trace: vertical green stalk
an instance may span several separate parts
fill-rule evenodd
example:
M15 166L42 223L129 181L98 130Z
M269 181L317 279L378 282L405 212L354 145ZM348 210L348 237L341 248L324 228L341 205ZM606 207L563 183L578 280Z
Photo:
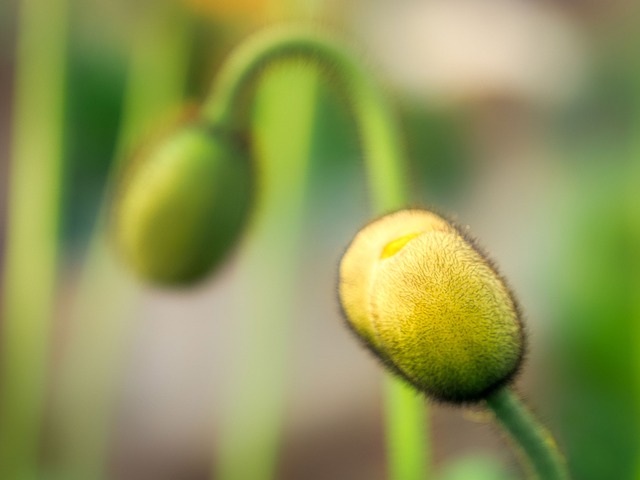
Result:
M4 278L1 391L0 396L0 479L36 479L47 368L47 358L55 292L61 174L63 147L65 77L67 37L67 0L43 2L24 0L19 3L18 42L14 104L14 127L9 192L9 206Z
M636 421L634 427L636 439L640 432L640 347L640 313L640 275L640 251L637 247L640 243L640 195L637 188L640 177L640 141L635 141L633 150L634 166L629 175L625 187L626 211L630 225L632 246L629 250L633 253L629 259L629 271L634 273L629 288L632 293L631 318L631 324L635 326L632 332L635 343L634 369L635 371L633 392L636 402ZM636 460L635 478L640 478L640 452L636 452ZM640 123L640 107L636 112L637 123Z
M407 204L406 165L399 127L385 97L369 72L365 71L341 46L320 32L309 28L285 27L271 29L255 36L237 50L219 75L203 112L206 119L214 125L234 129L241 125L237 113L247 86L255 82L269 65L289 59L301 58L314 63L333 76L342 87L351 105L360 134L365 156L370 192L374 213L383 214ZM393 378L385 382L390 471L391 479L412 480L424 479L426 475L426 451L427 443L424 439L424 405L420 398L410 393L405 385Z
M221 429L214 478L222 480L267 480L276 478L286 396L291 333L293 329L297 268L301 255L300 242L313 127L316 109L316 73L307 70L282 68L267 76L258 91L253 125L255 154L259 173L256 202L258 206L239 271L240 282L246 295L238 299L239 317L243 319L235 350L241 354L234 360L233 383L229 389L231 393Z
M128 345L128 337L134 320L130 313L139 289L121 270L113 257L105 229L109 191L107 191L91 241L72 308L70 342L62 363L60 384L55 401L55 410L59 423L62 478L69 480L96 480L107 476L105 469L119 376ZM120 129L111 180L115 179L131 153L133 146L162 118L181 104L186 84L192 24L187 14L168 1L160 5L152 5L144 23L140 25L132 47Z
M386 406L386 432L389 478L400 480L422 480L428 478L426 466L429 459L426 457L429 451L428 438L424 433L426 426L426 419L423 396L417 392L413 387L392 376L387 374L384 385Z
M629 249L633 252L629 260L629 272L634 272L630 287L632 299L630 324L636 325L632 333L635 346L635 357L634 368L635 372L633 393L636 403L634 437L640 439L640 294L640 251L637 247L640 242L640 195L636 186L640 180L640 138L633 136L630 149L629 161L632 166L628 175L628 182L625 186L628 220L631 226L631 241L634 245ZM629 131L636 132L640 130L640 67L636 59L634 44L640 39L636 26L637 22L633 21L633 27L626 30L632 33L632 38L625 42L633 60L626 64L632 66L632 77L636 86L633 98L633 111L632 124ZM636 460L635 478L640 478L640 454L637 450L639 443L636 439L636 450L635 456ZM635 14L640 13L640 5L634 4ZM634 14L631 18L636 18Z
M524 453L524 458L528 459L532 471L538 480L566 480L570 478L565 460L550 433L539 423L528 409L523 404L515 393L510 388L502 388L489 396L486 400L487 405L493 412L497 419Z
M245 291L251 292L252 299L238 298L239 316L244 321L239 325L235 351L242 353L234 362L233 382L229 389L233 398L228 398L219 435L213 477L222 480L267 480L276 479L286 401L288 370L295 309L297 267L301 256L301 235L316 112L317 74L312 71L284 66L265 76L256 93L255 109L251 125L258 175L255 202L257 207L238 275ZM238 103L232 94L224 111L212 121L232 126ZM227 63L221 75L240 89L246 86L238 82ZM272 2L272 16L280 17L282 13L274 6L283 2ZM211 98L217 106L222 95L214 93Z

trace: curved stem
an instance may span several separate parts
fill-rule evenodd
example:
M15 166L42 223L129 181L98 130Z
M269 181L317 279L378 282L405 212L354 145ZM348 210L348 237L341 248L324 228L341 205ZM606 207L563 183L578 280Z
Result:
M240 109L243 96L269 66L286 60L301 59L327 73L342 89L351 107L360 135L366 166L372 207L375 214L380 215L405 206L408 200L407 187L406 160L402 145L399 126L384 94L368 72L344 50L343 46L326 34L308 27L289 26L271 29L257 34L242 45L224 65L203 108L203 118L214 125L232 129L241 124L235 116ZM407 392L406 386L394 377L385 382L387 430L390 478L409 480L423 480L426 476L425 404L421 397Z
M366 160L374 212L380 214L402 207L407 201L405 158L398 125L383 93L367 71L347 53L341 45L320 31L296 26L275 28L255 35L244 43L225 64L204 106L203 117L213 124L234 127L237 120L234 116L248 87L255 83L265 69L275 63L296 58L313 63L332 75L346 92L345 98L350 102L360 133Z
M486 401L488 406L494 413L500 423L520 447L530 462L536 477L542 480L566 480L570 478L565 460L549 431L539 423L515 393L508 388L502 388L488 397Z

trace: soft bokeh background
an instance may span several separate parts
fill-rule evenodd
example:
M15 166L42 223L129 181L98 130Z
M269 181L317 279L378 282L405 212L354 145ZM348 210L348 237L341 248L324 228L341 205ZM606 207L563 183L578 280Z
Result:
M92 458L91 444L104 445L109 479L216 479L230 457L252 464L251 441L272 443L277 452L277 480L373 480L386 478L379 367L345 330L339 315L335 284L338 259L354 233L369 217L362 159L351 117L330 85L314 83L308 179L293 207L274 200L254 215L249 231L230 259L204 286L177 292L149 289L130 279L95 238L110 169L150 133L169 122L185 105L202 101L217 68L231 48L255 29L287 19L310 19L337 29L376 71L396 102L410 153L414 204L435 206L471 227L509 279L526 312L531 348L518 389L556 434L577 480L630 479L640 476L640 358L640 117L640 18L633 2L486 0L370 1L196 0L143 2L70 0L64 106L64 165L58 271L48 367L41 463L43 471L64 480L80 459ZM480 409L456 409L434 404L429 420L434 479L517 479L522 475L511 449ZM11 171L18 1L0 2L0 246L5 243ZM257 101L259 114L284 132L298 128L294 92L281 87L282 102ZM184 91L183 100L160 92L158 103L131 128L132 91L151 96L160 89ZM285 265L274 261L284 246L294 245ZM287 318L260 322L261 313L283 312ZM279 217L296 218L298 231ZM268 438L275 429L282 440ZM0 248L0 267L7 261Z

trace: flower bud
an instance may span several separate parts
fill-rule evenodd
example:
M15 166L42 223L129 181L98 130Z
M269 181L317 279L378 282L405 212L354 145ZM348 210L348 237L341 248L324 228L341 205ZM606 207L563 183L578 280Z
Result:
M421 210L402 210L374 221L358 233L342 258L340 269L339 295L348 324L385 365L427 395L442 401L463 402L479 400L496 388L510 381L519 367L525 348L525 339L516 301L500 275L482 253L457 229L444 219L430 212Z
M221 260L236 241L248 215L251 179L249 164L241 149L220 133L209 131L205 126L192 123L182 126L146 151L125 176L117 195L114 217L114 233L117 246L128 266L137 274L151 283L169 285L191 284L203 277Z

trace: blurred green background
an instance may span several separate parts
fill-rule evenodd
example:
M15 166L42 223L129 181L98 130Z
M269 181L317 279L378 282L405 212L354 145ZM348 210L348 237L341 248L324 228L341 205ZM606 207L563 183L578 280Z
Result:
M526 313L531 349L517 388L556 435L577 480L630 479L640 477L640 129L640 10L631 2L489 0L369 1L218 0L144 1L72 0L40 3L41 18L64 16L62 115L61 185L55 280L50 312L37 460L39 478L92 478L96 468L108 479L251 479L250 467L240 474L233 465L257 463L251 452L271 449L274 477L281 480L386 479L379 368L342 327L335 291L337 261L355 232L369 219L362 155L350 113L333 85L292 68L294 80L278 71L257 96L251 113L259 147L274 152L269 140L306 131L309 141L299 147L303 183L290 192L285 186L296 168L274 164L272 185L255 194L262 203L231 259L206 284L187 291L154 290L137 284L113 257L104 234L105 198L117 161L126 162L139 145L190 106L202 102L218 67L234 45L259 28L287 20L309 20L332 27L357 48L395 101L411 160L411 187L415 205L431 205L470 226L516 290ZM521 478L522 473L509 445L478 408L455 409L435 404L430 412L432 478L467 480ZM7 271L16 153L20 19L28 0L0 2L0 266ZM28 142L38 146L44 131L36 122L28 128ZM55 88L46 75L36 76L31 89ZM26 203L20 215L39 217L39 205ZM8 276L4 273L2 305L9 304Z

